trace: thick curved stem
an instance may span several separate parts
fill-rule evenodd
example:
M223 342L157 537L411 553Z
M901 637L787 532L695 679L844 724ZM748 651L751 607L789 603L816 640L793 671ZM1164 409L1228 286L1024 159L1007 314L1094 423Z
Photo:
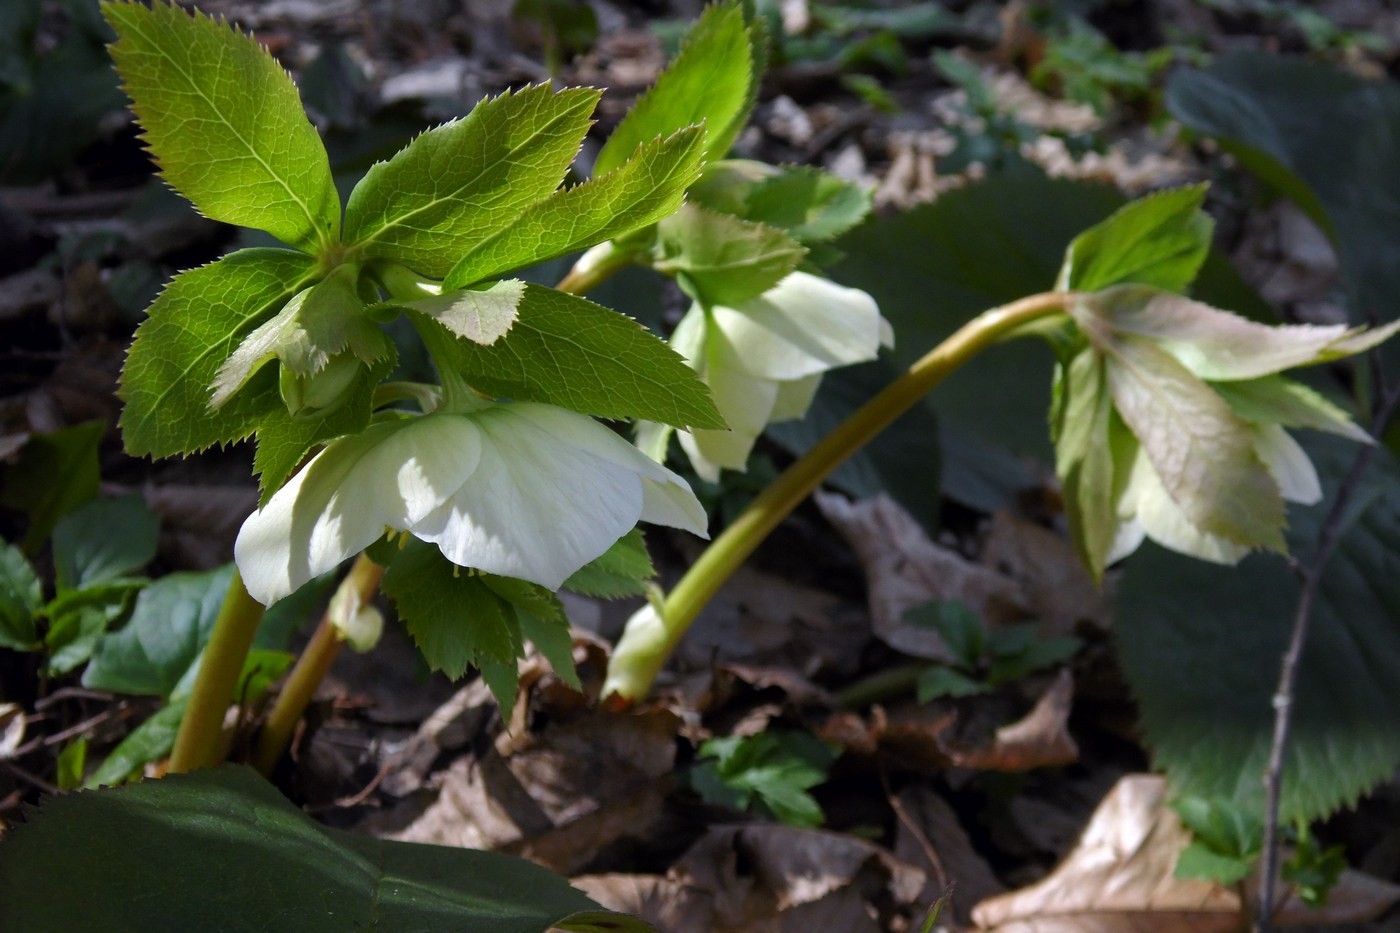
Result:
M204 653L167 768L171 772L185 772L213 766L219 763L223 750L223 726L226 713L232 701L248 654L264 613L264 607L249 595L236 568Z
M623 706L643 697L698 613L758 545L837 467L922 398L943 379L991 345L1035 320L1063 311L1073 292L1046 292L985 311L959 329L848 418L779 476L707 549L671 591L660 608L660 625L629 626L614 651L602 694Z

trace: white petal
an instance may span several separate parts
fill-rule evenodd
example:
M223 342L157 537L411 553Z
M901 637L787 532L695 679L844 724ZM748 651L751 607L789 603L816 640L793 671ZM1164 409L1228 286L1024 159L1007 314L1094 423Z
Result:
M744 471L750 453L758 437L767 425L778 395L779 385L776 381L754 378L740 370L710 366L708 380L716 407L729 426L728 430L711 430L705 429L679 433L681 444L697 473L709 482L717 482L720 468ZM717 355L711 352L709 359L716 360Z
M1310 459L1298 443L1278 424L1254 424L1254 449L1280 487L1280 491L1286 500L1307 505L1317 504L1322 498L1322 491L1317 473Z
M770 422L799 419L805 416L821 384L823 374L815 374L804 378L780 383L774 405L769 417Z
M640 520L654 524L669 526L688 531L700 537L708 539L708 517L699 501L684 480L677 477L673 481L659 482L648 479L642 479L643 495L643 506Z
M477 428L462 416L442 415L373 425L361 434L333 441L242 525L235 547L236 559L250 595L267 606L369 545L388 527L404 529L451 497L475 468L481 445Z
M637 523L643 508L642 480L637 472L606 461L575 443L575 436L554 434L513 410L521 403L509 403L473 415L483 435L480 459L473 474L449 501L411 527L413 535L436 544L451 562L501 575L518 577L556 590L572 573L601 554ZM618 442L640 460L661 469L618 438Z
M718 306L711 310L715 330L707 336L711 346L721 340L728 345L726 365L738 365L754 377L782 380L792 380L841 366L875 359L887 327L874 300L867 293L807 273L795 272L783 279L775 287L737 309Z

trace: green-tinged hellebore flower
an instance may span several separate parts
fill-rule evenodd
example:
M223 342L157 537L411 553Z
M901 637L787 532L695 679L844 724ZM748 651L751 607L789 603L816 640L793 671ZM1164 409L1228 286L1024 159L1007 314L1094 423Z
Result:
M465 412L445 411L372 425L364 432L334 440L242 525L236 544L236 560L250 595L268 605L373 543L389 527L435 544L452 563L557 589L571 574L603 553L640 520L681 528L705 537L707 516L685 482L591 418L549 405L508 401Z
M881 345L892 346L893 334L871 295L810 274L794 271L765 293L734 308L695 304L675 329L670 343L702 375L729 429L680 432L680 441L699 477L716 482L721 468L743 470L756 439L770 422L803 417L826 370L875 359Z
M1370 443L1344 411L1305 385L1277 375L1284 369L1342 358L1369 349L1395 333L1400 322L1370 331L1343 326L1267 326L1146 285L1114 286L1076 299L1067 309L1086 341L1058 370L1053 420L1059 473L1075 538L1088 567L1098 577L1108 564L1134 551L1146 536L1176 551L1218 563L1234 563L1254 548L1284 551L1285 500L1312 505L1323 496L1317 474L1307 455L1283 428L1311 428Z

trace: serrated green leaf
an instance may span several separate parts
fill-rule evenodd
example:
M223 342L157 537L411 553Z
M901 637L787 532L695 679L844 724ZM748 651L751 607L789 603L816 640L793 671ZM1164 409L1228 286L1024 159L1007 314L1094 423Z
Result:
M637 147L659 136L666 136L684 127L702 123L706 125L705 151L709 158L720 158L729 150L747 119L761 75L755 69L762 51L754 47L756 37L737 2L712 4L688 31L679 53L624 118L600 151L594 171L601 173L612 171L633 155Z
M497 397L544 402L599 417L646 419L679 426L722 427L723 422L695 372L661 340L629 318L581 298L536 285L529 285L510 333L488 348L457 339L451 346L452 364L473 387Z
M394 367L397 357L391 352L390 356L369 367L361 367L345 400L329 412L319 417L298 417L290 413L284 405L277 403L258 424L254 470L258 475L261 507L297 468L312 448L336 437L359 432L370 423L374 391L381 381Z
M1143 284L1174 292L1184 291L1195 278L1210 249L1213 221L1201 210L1207 187L1203 184L1158 192L1138 199L1115 211L1109 218L1078 235L1068 246L1056 284L1057 289L1093 291L1119 284Z
M1184 849L1179 856L1174 872L1176 878L1205 880L1228 886L1236 885L1250 875L1254 868L1255 860L1222 855L1199 842L1193 842Z
M23 651L34 650L39 644L35 618L42 608L42 588L39 578L20 550L6 542L0 542L0 647Z
M747 195L744 215L747 219L786 230L793 238L804 244L824 242L853 228L868 215L872 202L870 191L820 169L807 166L792 166L758 183Z
M806 254L806 249L784 231L688 204L658 225L659 241L653 267L659 271L676 277L692 296L708 305L736 306L767 291L794 270Z
M979 666L986 648L986 635L982 620L964 603L956 601L936 601L909 609L904 614L904 622L932 629L938 633L947 647L954 662L966 670L975 671Z
M225 597L233 571L232 564L206 573L173 573L163 577L146 587L138 596L130 619L121 630L103 636L81 680L86 687L132 695L153 695L169 699L199 656L210 635Z
M456 336L484 346L489 346L506 334L516 319L519 305L524 298L525 282L515 279L496 282L483 289L447 287L441 294L415 300L386 302L386 307L398 307L430 317Z
M838 755L831 748L807 733L770 730L749 736L734 736L708 740L700 746L701 759L691 773L691 783L706 800L744 809L755 796L778 820L791 825L812 827L820 825L824 818L820 805L805 791L826 781L831 766Z
M120 38L110 49L152 153L168 182L210 219L265 230L289 245L311 252L325 251L335 241L341 211L325 148L306 115L290 76L254 39L204 15L159 1L150 7L124 2L104 2L101 10Z
M1115 630L1125 673L1141 712L1143 728L1157 763L1165 768L1177 793L1230 798L1242 807L1262 812L1264 770L1272 738L1275 692L1296 609L1299 579L1286 562L1270 555L1251 555L1234 568L1223 568L1147 546L1127 564L1117 593L1122 624ZM1392 775L1400 760L1400 710L1388 699L1400 693L1400 580L1393 567L1400 540L1400 470L1389 455L1379 451L1341 526L1340 542L1323 575L1292 705L1293 728L1285 762L1281 819L1312 821L1356 800L1361 793ZM1322 435L1301 438L1331 497L1359 451L1355 444ZM1297 560L1307 565L1326 508L1294 508L1290 514L1289 544Z
M657 576L641 531L634 529L616 542L602 555L578 570L563 585L564 589L599 598L613 599L646 594L647 582Z
M232 253L213 263L177 275L151 306L148 319L138 328L123 370L120 394L126 403L120 422L126 447L131 454L161 457L194 452L246 438L273 409L281 406L273 381L265 383L260 376L216 411L209 410L210 388L219 369L244 336L311 282L315 261L308 256L288 250L250 249Z
M656 222L676 211L683 202L684 192L697 176L703 154L703 129L690 127L642 144L627 161L614 170L582 184L556 192L526 209L515 222L470 247L443 280L445 289L461 287L603 242Z
M148 763L168 756L173 748L188 700L183 697L164 706L127 734L83 784L84 790L117 784L124 781Z
M1172 801L1171 806L1199 843L1216 854L1249 861L1259 855L1262 845L1263 827L1258 815L1228 799L1220 798L1208 798L1188 795Z
M53 550L57 587L61 590L80 590L110 582L142 567L155 556L159 523L140 495L132 495L94 500L61 519L54 529Z
M990 634L989 644L992 657L987 669L987 682L992 685L999 685L1017 680L1031 673L1059 665L1073 657L1081 646L1080 640L1071 636L1040 637L1034 622L1001 627Z
M99 482L98 449L107 424L98 419L58 431L32 435L21 449L17 462L3 472L3 486L0 490L0 505L23 512L28 517L28 525L20 544L25 553L33 555L49 537L56 522L64 515L97 495Z
M523 654L523 637L513 607L474 573L463 572L448 561L436 547L414 540L388 567L381 587L395 602L399 615L430 665L455 680L485 659L511 665Z
M523 634L547 660L558 677L577 692L583 690L573 659L573 642L567 618L549 618L532 614L517 605L517 613Z
M250 769L228 766L105 791L86 791L46 800L28 823L5 836L0 864L0 916L7 929L119 931L228 928L231 917L246 929L295 929L309 933L342 933L347 930L452 930L464 933L539 933L583 910L600 920L596 906L561 878L523 859L475 850L393 842L323 827L299 810ZM229 866L258 866L258 871L238 871L232 884ZM640 929L619 917L624 929Z
M590 125L589 118L601 92L587 88L566 89L557 93L547 83L482 101L464 118L423 133L387 162L375 164L353 191L347 203L344 242L362 256L390 258L432 278L442 278L462 255L517 221L526 208L557 188Z

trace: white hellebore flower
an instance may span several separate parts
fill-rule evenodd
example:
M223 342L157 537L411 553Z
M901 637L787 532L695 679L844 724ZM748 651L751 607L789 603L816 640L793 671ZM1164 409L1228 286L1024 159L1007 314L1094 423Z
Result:
M730 429L680 432L680 441L699 477L716 482L721 468L743 470L756 439L770 422L803 417L826 370L875 359L881 345L893 345L893 333L870 294L804 272L793 272L763 294L736 307L694 305L677 327L670 344L702 375Z
M452 563L557 588L575 571L599 556L640 520L681 528L706 537L706 515L685 481L641 453L603 425L586 416L544 404L509 401L466 412L442 412L372 425L362 433L335 439L243 524L236 543L236 560L250 595L268 606L372 543L390 527L434 543Z

